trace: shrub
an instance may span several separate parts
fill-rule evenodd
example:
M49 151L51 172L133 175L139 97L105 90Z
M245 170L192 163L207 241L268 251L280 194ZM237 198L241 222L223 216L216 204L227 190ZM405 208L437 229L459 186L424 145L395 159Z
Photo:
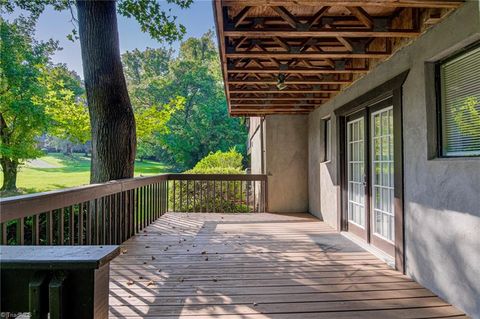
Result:
M246 203L247 183L238 181L174 181L175 193L170 190L170 202L175 201L175 211L192 212L246 212L250 211L250 207ZM226 152L219 151L211 153L202 159L191 169L183 173L186 174L245 174L242 165L243 156L233 148Z

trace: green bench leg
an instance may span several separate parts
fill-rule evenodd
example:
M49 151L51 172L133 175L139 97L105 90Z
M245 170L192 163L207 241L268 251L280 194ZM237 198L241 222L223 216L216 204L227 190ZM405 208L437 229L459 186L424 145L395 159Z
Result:
M47 299L46 288L48 280L48 275L44 272L37 272L29 283L29 310L32 319L46 319L48 314L48 310L46 306Z
M64 295L63 297L64 283L66 276L64 272L58 272L60 273L55 273L51 280L49 284L49 299L50 319L63 319L65 310L64 309Z

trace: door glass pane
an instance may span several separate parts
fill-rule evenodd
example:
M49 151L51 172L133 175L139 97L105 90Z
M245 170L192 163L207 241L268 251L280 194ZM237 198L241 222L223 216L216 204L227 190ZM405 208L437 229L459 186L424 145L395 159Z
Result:
M347 123L347 159L348 199L348 215L349 221L363 227L365 226L365 196L364 175L364 119L362 118Z
M371 114L372 132L372 181L372 198L374 199L372 205L373 227L375 234L393 242L394 237L393 228L394 218L393 197L394 199L393 174L394 161L393 144L393 111L391 107L379 111Z

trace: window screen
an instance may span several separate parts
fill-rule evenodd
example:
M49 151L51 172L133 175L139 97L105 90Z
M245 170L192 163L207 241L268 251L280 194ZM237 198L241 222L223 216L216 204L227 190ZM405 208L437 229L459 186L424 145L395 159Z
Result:
M441 139L442 143L441 147L443 156L480 156L480 46L477 47L443 62L439 65L441 106Z

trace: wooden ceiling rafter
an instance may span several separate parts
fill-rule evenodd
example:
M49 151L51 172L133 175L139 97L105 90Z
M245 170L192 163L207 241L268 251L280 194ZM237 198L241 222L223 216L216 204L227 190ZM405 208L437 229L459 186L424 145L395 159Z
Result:
M426 27L437 23L449 13L462 4L463 0L258 0L213 0L221 53L222 68L230 114L234 115L297 114L304 114L326 102L404 45L425 31Z

